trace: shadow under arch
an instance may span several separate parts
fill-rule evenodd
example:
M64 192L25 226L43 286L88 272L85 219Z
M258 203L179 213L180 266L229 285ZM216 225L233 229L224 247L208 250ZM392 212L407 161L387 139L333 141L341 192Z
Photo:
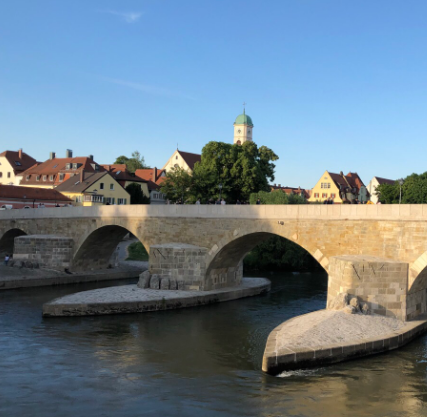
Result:
M310 254L315 259L312 253L308 249L297 243L279 234L268 232L252 232L234 239L223 245L220 249L208 262L206 274L206 288L207 290L236 285L240 280L243 275L243 260L246 255L257 246L262 243L273 237L279 237L295 244ZM327 271L327 270L320 262L319 265Z
M81 271L95 269L106 269L111 266L110 261L112 256L118 245L128 233L132 233L127 228L116 225L106 225L98 228L88 235L75 254L73 260L73 265L72 269L75 271Z
M14 241L15 237L23 236L28 234L24 232L24 231L18 228L13 228L4 233L2 237L0 239L0 255L9 254L9 255L13 254L14 248Z
M427 312L427 252L425 252L409 267L408 286L408 293L406 302L407 308L407 319L414 319L419 315Z

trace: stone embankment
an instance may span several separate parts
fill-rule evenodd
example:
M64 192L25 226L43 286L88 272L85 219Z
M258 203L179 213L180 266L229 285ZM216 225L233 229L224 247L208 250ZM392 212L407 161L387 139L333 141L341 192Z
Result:
M217 290L204 291L153 289L141 288L135 285L120 286L81 292L56 299L43 305L43 316L48 317L98 315L119 314L165 310L206 305L221 302L234 300L245 297L253 296L265 293L270 290L270 281L264 278L245 278L238 287L215 289Z

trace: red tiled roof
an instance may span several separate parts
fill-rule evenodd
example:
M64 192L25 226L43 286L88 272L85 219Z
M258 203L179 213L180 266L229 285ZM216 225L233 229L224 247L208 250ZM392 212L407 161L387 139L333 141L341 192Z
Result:
M190 168L192 171L194 168L194 166L196 162L200 162L201 160L201 155L199 154L190 153L181 151L178 150L178 152Z
M80 171L95 173L93 172L105 172L104 168L88 157L73 157L71 158L57 158L49 159L46 161L30 168L23 172L22 175L21 185L29 185L33 184L50 186L54 186L58 185L72 177L72 176L79 175ZM62 181L59 180L59 173L64 174L64 177ZM66 164L71 164L71 168L66 170ZM42 175L46 175L46 181L42 181ZM41 176L39 181L36 180L37 175ZM73 168L73 164L78 164L76 169ZM53 176L53 180L49 180L51 175ZM30 176L28 180L26 176Z
M135 171L135 175L143 179L148 182L148 190L159 190L162 182L166 179L165 175L166 171L162 169L152 168L147 169L139 169Z
M123 187L126 182L142 182L146 184L147 180L135 174L129 172L125 164L119 164L105 165L101 165L105 170L109 172L111 176L117 180Z
M28 200L43 200L66 201L71 201L71 200L56 190L54 189L50 189L31 187L25 187L9 185L0 185L0 198L18 199L21 200L25 199Z
M24 152L20 151L12 151L6 150L0 154L0 156L5 157L11 165L13 169L15 174L22 172L38 163L36 160ZM20 163L17 166L16 162Z
M396 180L392 180L379 177L375 177L377 180L379 184L387 184L394 185L396 182Z
M296 195L300 195L306 198L310 198L310 194L308 190L303 189L299 187L297 188L293 187L283 186L270 185L271 189L275 191L280 190L285 193L289 195L293 194Z

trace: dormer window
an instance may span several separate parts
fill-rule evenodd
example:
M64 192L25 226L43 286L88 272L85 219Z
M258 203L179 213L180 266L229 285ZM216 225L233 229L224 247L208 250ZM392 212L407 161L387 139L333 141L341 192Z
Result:
M40 181L40 175L37 175L36 177L36 181Z
M43 181L47 181L47 175L43 175Z
M73 163L73 169L77 169L78 165L77 167L77 163Z
M63 181L64 177L64 175L65 174L61 173L59 175L59 180L62 181Z
M66 164L66 168L68 171L71 167L71 164L69 163Z
M50 175L49 178L50 181L53 181L54 180L54 176L52 175Z

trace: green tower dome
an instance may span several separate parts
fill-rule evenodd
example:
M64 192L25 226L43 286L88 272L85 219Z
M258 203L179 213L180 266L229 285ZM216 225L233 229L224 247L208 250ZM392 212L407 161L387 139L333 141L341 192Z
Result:
M253 127L253 123L251 117L245 114L245 109L243 113L244 114L239 115L236 119L234 124L241 125L241 124L245 124L251 127Z

